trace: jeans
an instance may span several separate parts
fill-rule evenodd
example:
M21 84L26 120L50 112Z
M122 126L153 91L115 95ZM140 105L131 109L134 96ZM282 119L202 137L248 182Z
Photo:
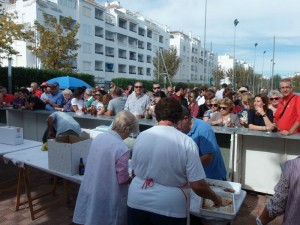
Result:
M186 225L186 218L178 218L165 216L150 212L132 208L128 207L128 225Z

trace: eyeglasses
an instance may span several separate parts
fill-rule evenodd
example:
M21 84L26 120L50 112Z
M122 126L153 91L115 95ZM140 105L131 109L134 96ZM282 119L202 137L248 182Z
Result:
M273 98L270 98L270 101L276 100L276 101L280 99L277 97Z
M227 107L224 107L220 106L220 110L227 110Z
M281 90L286 89L290 89L292 87L288 86L283 86L285 87L280 87L280 89L283 89Z
M159 89L161 88L159 87L153 87L154 90Z
M218 107L220 105L216 104L211 104L212 107Z
M135 86L135 88L140 89L144 88L141 86Z

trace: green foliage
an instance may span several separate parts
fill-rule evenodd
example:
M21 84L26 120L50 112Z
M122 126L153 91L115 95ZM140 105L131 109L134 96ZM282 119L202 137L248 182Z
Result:
M162 81L167 72L171 80L171 82L176 73L178 69L180 61L180 59L177 55L177 50L176 48L172 48L168 50L164 50L161 55L157 50L155 58L154 56L153 59L153 63L155 70L154 69L154 74L155 80L158 80L158 70L160 75L159 79L161 83ZM163 59L162 61L162 57L163 55ZM164 65L165 62L165 67Z
M220 85L221 79L224 79L225 78L225 74L224 71L219 68L215 70L213 70L213 77L215 85L218 89L220 89Z
M31 35L33 34L32 31L25 31L25 25L23 24L18 24L14 22L18 18L17 13L10 13L4 12L4 13L0 15L0 31L1 29L0 36L0 53L4 53L7 56L15 55L19 53L12 46L13 42L17 40L26 40L30 39Z
M69 75L70 76L78 78L86 82L92 86L96 85L95 84L93 75L80 73L71 73L64 71L57 71L42 69L29 68L17 67L13 67L12 70L12 81L13 91L21 87L29 87L31 82L36 82L39 84L50 79L57 77ZM0 67L0 86L3 86L8 87L8 68L6 67Z
M293 91L296 92L300 93L300 75L297 75L293 77L292 80Z
M44 26L35 20L35 28L38 32L37 40L32 40L32 45L27 48L42 61L42 67L46 69L57 70L61 70L69 72L73 72L72 63L76 58L78 54L77 51L80 46L76 37L80 24L75 24L71 17L62 19L59 24L56 18L45 14L43 14L44 22Z

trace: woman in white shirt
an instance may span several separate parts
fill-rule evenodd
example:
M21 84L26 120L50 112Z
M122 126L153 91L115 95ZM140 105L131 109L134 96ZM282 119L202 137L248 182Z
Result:
M80 110L81 112L83 105L84 107L84 97L85 89L81 87L77 87L79 88L76 88L73 94L73 100L72 98L71 102L74 112L76 112Z
M155 113L159 124L139 134L133 147L133 154L131 162L131 166L134 172L135 176L130 185L128 195L128 220L131 225L141 225L146 224L161 225L165 224L182 225L186 224L189 193L189 186L198 195L213 200L218 208L221 204L221 198L216 195L209 187L205 180L205 174L199 156L198 148L194 141L186 135L177 130L176 126L178 122L182 117L182 107L176 98L162 98L155 107Z

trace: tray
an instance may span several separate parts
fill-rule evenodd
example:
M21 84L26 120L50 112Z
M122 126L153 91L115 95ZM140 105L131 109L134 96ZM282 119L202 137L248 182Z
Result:
M235 198L233 193L223 192L216 192L216 194L223 198L229 199L232 203L225 207L222 206L218 208L215 208L213 207L210 209L203 208L203 201L205 201L208 203L213 202L210 200L201 198L200 203L200 214L205 217L212 217L216 219L225 219L232 220L234 219L236 215L235 202ZM211 204L206 204L209 205Z
M209 185L214 191L219 192L226 192L226 188L233 189L234 191L235 199L240 193L241 189L241 185L242 184L233 182L217 180L206 178L205 179Z

